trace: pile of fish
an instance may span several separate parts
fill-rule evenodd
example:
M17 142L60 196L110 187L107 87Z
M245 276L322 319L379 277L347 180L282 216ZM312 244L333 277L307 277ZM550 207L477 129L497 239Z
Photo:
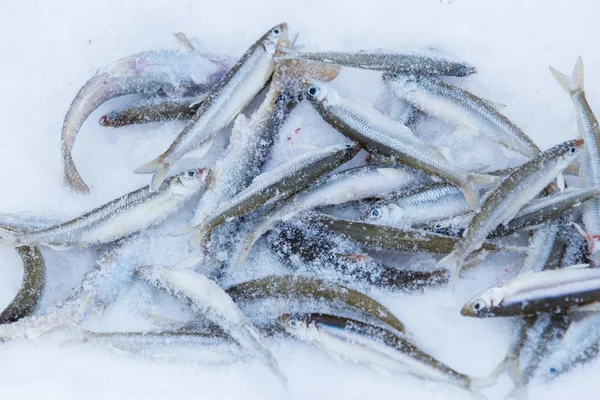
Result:
M168 148L133 172L151 175L148 185L67 221L5 214L0 217L1 244L16 248L24 267L22 288L0 316L0 337L4 340L32 339L54 331L72 332L76 341L94 341L145 355L151 347L178 345L216 349L236 360L258 359L287 387L287 378L264 337L308 341L342 360L458 386L483 399L480 389L494 384L498 376L507 370L514 383L513 396L524 397L531 379L549 380L597 356L600 342L600 269L594 268L600 257L600 127L585 98L581 58L570 77L551 68L552 74L574 102L580 136L543 151L517 126L499 111L503 107L447 82L446 77L467 77L477 71L467 64L438 56L380 51L340 52L306 52L296 47L284 22L268 30L237 61L197 51L194 43L181 33L175 35L184 50L148 51L126 57L100 69L79 91L66 115L61 135L65 186L84 195L91 189L79 172L71 154L83 123L98 106L121 95L138 94L137 100L101 116L100 125L111 127L175 120L185 121L185 127ZM423 292L454 285L466 269L474 268L490 252L510 252L522 256L518 275L491 288L483 288L456 314L479 318L511 316L516 336L503 362L487 376L467 376L419 347L410 329L388 309L368 294L370 286L385 291ZM85 330L85 323L98 318L104 308L115 302L130 286L140 282L181 302L195 317L183 322L172 316L145 315L157 328L146 332L94 332ZM59 250L93 246L104 253L66 300L50 309L36 309L45 285L45 264L37 245ZM301 101L310 103L309 109L342 135L339 143L323 147L307 143L304 152L265 169L283 125ZM452 158L451 148L438 146L420 134L419 125L436 118L502 150L514 164L505 169L491 163L467 170ZM400 111L381 110L336 88L336 78L343 68L377 71ZM132 256L129 245L133 240L151 252L155 240L175 240L183 235L188 243L182 251L190 254L176 265L154 265ZM188 224L158 239L147 230L192 206L196 212ZM173 174L179 161L188 156L197 159L222 151L222 156L211 168L195 168ZM289 272L281 275L261 267L261 256L275 257ZM433 254L428 265L413 265L407 257L425 253ZM230 126L232 130L225 151L218 149L215 138L226 135ZM235 281L236 273L251 265L250 279ZM251 313L256 304L266 304L260 313Z

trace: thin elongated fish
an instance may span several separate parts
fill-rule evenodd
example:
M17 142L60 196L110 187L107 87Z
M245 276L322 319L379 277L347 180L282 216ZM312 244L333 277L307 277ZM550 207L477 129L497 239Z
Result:
M69 221L46 228L21 232L0 228L1 235L4 243L14 246L37 244L42 244L58 249L65 249L71 247L82 247L112 242L132 234L162 221L177 211L185 202L205 188L210 173L209 169L192 169L172 177L161 186L160 190L152 192L147 186L127 194L123 196Z
M370 151L394 158L402 164L436 177L443 181L453 183L461 189L470 206L474 209L479 200L478 191L471 179L482 178L478 175L471 175L457 169L446 161L439 151L415 136L409 128L394 121L376 110L372 106L353 99L343 97L336 90L324 83L311 82L307 90L307 97L324 120L344 135L357 142L363 147Z
M226 60L219 60L195 51L150 51L132 55L114 62L100 69L80 90L72 102L65 118L62 130L62 147L64 182L72 190L85 194L89 193L89 187L83 180L76 168L72 156L72 150L81 127L89 115L101 104L113 98L127 94L140 93L151 95L164 94L180 97L185 95L196 96L206 92L222 79L232 62Z
M486 135L496 142L510 149L529 157L539 154L540 150L525 133L487 101L476 96L469 92L444 82L434 77L412 76L388 73L384 73L382 77L384 82L393 90L395 94L426 113L437 117L446 121Z
M519 211L526 204L534 198L579 156L583 144L583 140L575 140L562 143L542 153L523 164L511 173L497 186L492 189L480 205L463 236L453 251L447 256L438 262L438 267L448 269L453 272L455 278L457 278L465 258L474 251L480 248L488 236L498 225L509 222Z
M204 100L192 120L177 137L166 151L153 160L139 167L135 172L153 174L150 187L152 191L157 190L165 178L172 165L191 151L201 149L207 149L214 135L233 121L237 116L265 85L272 75L274 68L274 56L277 48L286 46L289 42L287 38L287 24L283 23L276 26L267 32L247 50L219 83L213 87Z
M390 71L409 74L422 75L432 75L436 76L441 75L462 77L470 75L476 72L475 68L465 63L453 61L439 57L424 55L377 51L362 51L358 52L301 52L296 56L306 59L350 67L373 70L384 71Z
M244 282L231 286L226 291L236 303L245 303L267 298L306 299L325 301L344 309L350 308L363 314L383 322L401 334L405 332L404 324L390 311L377 301L362 293L347 287L312 277L287 275L279 276L271 275L265 277Z
M110 112L100 117L99 124L106 127L120 127L144 123L169 121L178 120L191 120L202 103L202 101L198 101L197 97L153 97L140 100L132 104Z
M247 318L226 292L216 283L203 275L192 271L156 266L144 267L139 270L138 275L154 286L168 292L178 298L191 303L203 315L221 327L238 343L267 366L275 374L287 390L287 379L280 369L276 360L264 343L260 333Z
M459 238L434 233L423 230L407 228L399 228L390 226L373 224L360 221L353 221L334 217L330 215L322 214L313 214L310 218L333 231L344 235L367 247L378 249L384 249L402 252L412 252L419 251L440 254L446 253L455 247L459 242ZM484 243L482 248L489 251L498 251L507 249L492 243Z
M376 369L381 368L392 371L408 373L422 378L456 385L470 391L476 399L485 399L478 389L482 386L488 386L494 383L495 379L476 378L460 373L423 351L406 339L388 330L358 321L324 314L306 314L294 315L284 314L279 317L280 324L291 334L299 339L311 342L330 354L332 353L355 362L366 364Z
M250 232L237 261L236 265L241 264L251 249L254 243L264 234L282 221L286 221L307 210L327 205L335 205L377 196L385 196L395 192L417 181L417 177L399 168L391 168L366 166L355 168L325 177L311 186L307 189L292 196L264 216L259 224Z
M389 199L377 201L364 217L367 221L385 225L397 225L420 226L431 222L456 217L468 213L471 209L460 189L453 185L439 182L427 185L402 193ZM486 190L482 189L480 195Z
M533 315L540 312L558 312L567 310L573 307L580 307L600 300L600 269L588 268L589 264L582 264L561 269L537 272L518 276L500 285L489 289L481 293L466 303L461 312L463 316L478 317L496 317L520 315Z
M344 144L332 146L300 155L273 169L256 177L248 187L239 193L229 201L222 205L200 224L196 227L197 231L189 244L194 247L201 243L211 230L227 221L247 214L259 208L268 203L272 203L284 199L308 186L316 179L323 175L332 171L349 160L357 154L359 150L356 146Z
M332 271L337 274L336 281L345 284L352 284L358 282L364 282L377 287L406 291L419 291L429 287L439 286L448 283L449 275L447 271L443 270L426 271L405 269L401 267L389 266L376 261L367 255L359 252L352 247L340 246L339 238L322 231L315 232L314 228L302 229L296 226L287 224L278 234L274 234L274 239L268 238L268 242L279 258L295 270L303 268L315 276L331 276Z
M562 88L568 93L572 100L575 108L579 135L585 140L585 150L580 165L580 178L583 187L595 187L600 185L600 127L597 119L586 99L584 88L584 70L582 58L579 57L570 77L550 67L550 71ZM591 259L595 261L600 257L600 246L598 242L600 238L600 199L596 199L585 204L583 210L583 220L587 234Z
M22 318L32 315L36 310L39 301L43 293L45 286L45 271L46 273L45 263L42 255L38 248L33 246L24 246L15 248L23 264L23 280L19 290L13 299L5 309L0 314L0 324L12 323Z

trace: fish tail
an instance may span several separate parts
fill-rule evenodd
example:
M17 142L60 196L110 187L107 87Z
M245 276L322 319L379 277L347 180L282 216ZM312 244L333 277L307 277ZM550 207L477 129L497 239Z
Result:
M156 172L164 163L164 158L165 158L164 154L161 154L161 155L150 161L140 166L134 170L135 173L140 174L151 174Z
M471 209L475 210L479 203L480 198L479 197L479 192L475 185L469 182L468 182L460 186L460 188L467 202Z
M142 174L153 174L153 176L150 185L150 191L153 192L157 190L161 186L165 179L170 169L171 165L164 161L165 156L163 154L147 163L142 165L134 170L135 173Z
M565 91L571 95L575 93L580 92L584 90L584 70L582 58L578 57L572 73L570 76L568 76L553 68L554 67L549 67L551 73L556 80L559 84Z
M485 396L480 392L480 389L494 385L498 379L489 377L485 378L478 378L472 377L468 379L468 383L467 388L472 395L476 400L486 400Z
M245 260L250 252L251 249L256 240L253 235L251 235L244 244L240 253L234 265L236 268L240 266Z
M458 275L462 266L463 262L462 257L457 254L456 252L452 252L437 262L436 267L440 269L444 269L448 270L451 275L451 280L455 283L458 279Z
M89 194L90 190L88 186L84 181L77 170L73 160L70 154L64 154L64 166L63 181L69 188L78 193L85 194Z
M206 243L207 239L207 234L208 234L207 230L203 227L198 227L196 228L196 232L192 234L191 238L189 240L189 245L190 251L192 251L199 247L202 244Z
M2 227L0 227L0 241L1 245L8 246L14 246L20 243L19 239L16 233L13 231L9 229Z

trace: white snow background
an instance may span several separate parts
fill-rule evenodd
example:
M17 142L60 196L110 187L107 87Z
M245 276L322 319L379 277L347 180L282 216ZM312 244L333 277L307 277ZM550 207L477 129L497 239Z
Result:
M549 64L569 74L579 54L585 62L585 90L592 109L600 112L599 6L596 1L479 1L455 0L451 5L437 0L389 1L194 1L4 1L0 29L0 172L0 211L71 217L149 183L149 176L133 174L133 169L161 153L182 128L182 123L151 124L117 129L98 126L98 117L120 103L119 99L101 106L84 124L74 149L74 160L91 190L90 197L69 193L62 185L60 133L65 114L78 89L101 67L124 56L146 50L177 48L171 32L181 31L200 40L205 50L237 57L270 27L284 20L310 50L392 49L398 51L433 50L477 66L478 73L468 78L450 80L478 95L508 105L503 111L543 149L575 136L572 102L547 71ZM217 365L148 359L118 353L97 343L60 347L66 337L52 335L33 340L21 340L0 345L0 399L131 399L283 399L286 395L276 378L256 360ZM461 372L485 377L503 357L511 339L508 319L477 320L460 317L459 310L471 295L507 277L520 266L518 256L494 257L463 277L456 293L447 288L429 290L423 294L398 294L374 290L368 292L396 313L423 348ZM354 399L377 398L430 399L471 398L469 393L457 387L398 375L385 376L367 367L333 360L309 344L280 339L267 341L288 377L293 399ZM87 327L103 330L132 330L152 327L140 314L148 312L184 314L175 303L138 283L128 290L100 319ZM93 265L98 250L56 252L43 247L49 278L40 311L64 299ZM275 154L289 154L298 140L326 144L344 139L320 120L308 104L301 104L281 131ZM593 362L548 384L531 384L530 399L598 398L600 363ZM374 102L385 89L375 73L345 69L333 85L365 101ZM8 303L20 285L21 274L18 262L10 250L0 249L0 308ZM147 252L138 262L174 263L188 254L184 239L164 238L162 251ZM457 158L473 162L506 163L503 153L491 145L473 147L472 143L457 147L453 140ZM498 385L483 392L491 399L502 399L512 386L504 376ZM186 211L165 224L182 226L192 213L193 203ZM303 130L290 141L286 140L298 126Z

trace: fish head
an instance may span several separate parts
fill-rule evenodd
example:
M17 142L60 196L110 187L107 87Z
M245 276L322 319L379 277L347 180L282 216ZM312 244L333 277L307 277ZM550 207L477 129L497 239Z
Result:
M580 155L583 148L584 141L581 139L575 140L568 141L564 143L560 146L560 150L561 156L559 162L563 162L565 168L576 160Z
M307 99L313 103L322 103L326 105L333 105L339 103L340 99L339 92L332 87L328 84L321 81L307 79L302 82L302 86L304 89L304 93Z
M278 50L289 48L293 45L289 40L288 35L288 27L287 23L282 23L277 25L272 28L264 35L263 46L265 50L270 54L274 54Z
M493 316L494 314L494 308L500 305L504 297L504 291L499 287L494 287L476 296L465 304L461 311L461 315L471 317L477 317L481 318Z
M393 72L386 72L382 74L382 79L385 84L396 89L406 91L415 88L417 82L415 76L411 75L402 74Z
M363 216L363 220L368 220L370 221L379 220L385 217L389 216L389 212L388 207L387 207L383 204L374 204Z
M171 191L177 194L185 195L188 194L193 194L206 187L212 175L212 170L205 168L200 168L198 169L190 169L174 177L170 187Z
M600 263L600 235L586 233L585 236L588 246L588 254L587 258L595 265L599 265L597 264Z
M310 321L306 315L296 314L281 314L277 320L279 325L287 332L299 338L304 339L309 339L309 335Z

